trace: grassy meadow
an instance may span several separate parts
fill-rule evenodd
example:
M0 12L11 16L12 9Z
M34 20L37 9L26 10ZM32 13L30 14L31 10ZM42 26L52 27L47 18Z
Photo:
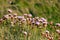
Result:
M60 0L0 0L0 40L56 40L60 40L60 33L57 33L56 31L57 29L60 30L60 26L56 26L56 23L60 23ZM11 15L12 14L18 14L16 15L21 16L25 14L31 14L32 16L32 18L39 17L41 18L42 17L46 19L48 23L46 27L38 25L40 26L38 28L36 25L28 24L28 21L25 22L27 23L20 24L20 21L17 21L12 27L11 23L12 25L14 20L15 21L19 19L16 19L10 20L11 19L7 20L9 19L3 20L1 23L1 19L3 19L3 16L11 13L8 12L8 9L11 9L12 11ZM47 39L46 35L45 37L46 33L44 36L43 32L44 34L47 29L48 31L50 32L46 34L49 35L50 35ZM54 37L50 39L50 36L52 37ZM49 24L52 23L52 25ZM33 26L33 27L32 28L32 26ZM41 28L40 29L40 27L41 27ZM60 31L59 30L59 32L60 32Z

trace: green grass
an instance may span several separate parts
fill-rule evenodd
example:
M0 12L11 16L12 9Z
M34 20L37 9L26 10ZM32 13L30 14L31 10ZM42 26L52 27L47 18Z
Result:
M46 19L49 21L47 22L53 21L54 23L59 22L60 22L60 1L58 0L10 0L14 3L9 4L9 0L0 0L0 19L4 14L8 14L7 9L9 8L13 10L13 13L17 13L18 15L22 15L26 13L28 14L32 14L34 18L36 16L47 18ZM40 29L37 28L31 29L29 24L28 26L26 25L21 25L19 26L17 22L16 25L13 27L10 26L10 22L8 21L3 22L5 23L0 24L0 40L47 40L47 38L44 38L41 34L42 31L43 33L46 29L50 31L51 35L53 35L54 39L54 40L58 40L58 35L55 30L56 29L51 28L51 27L49 24L48 26L45 30L44 28ZM22 32L20 31L28 31L26 32L31 33L31 36L27 37L29 36L24 36Z

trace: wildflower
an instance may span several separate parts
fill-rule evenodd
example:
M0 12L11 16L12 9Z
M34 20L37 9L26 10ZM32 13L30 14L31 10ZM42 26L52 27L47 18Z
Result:
M27 17L30 18L33 16L30 14L28 14Z
M2 17L0 20L0 23L4 22L3 21Z
M27 19L27 24L30 24L31 26L31 22L32 18L27 18L26 21Z
M24 19L24 16L17 16L18 20L20 20Z
M46 27L47 26L47 22L43 22L43 26Z
M27 14L24 14L24 17L27 17Z
M3 20L8 19L9 19L9 16L8 15L4 15L3 18Z
M8 14L9 17L13 16L11 15L13 14Z
M56 23L56 26L60 26L60 23Z
M40 24L40 22L36 21L35 25L36 24L38 27Z
M48 21L44 18L42 18L40 19L44 22Z
M21 23L26 23L26 19L25 18L21 20L23 22Z
M11 17L12 21L14 17L12 15Z
M53 40L53 37L48 36L48 38L49 40Z
M49 35L49 31L48 30L44 31L46 32L45 37L48 37Z
M30 22L33 24L35 24L35 21L33 20Z
M10 13L12 13L12 10L10 9L6 10Z
M48 30L44 31L48 34L49 34L49 31Z
M25 31L21 32L25 35L27 35L27 32Z
M59 35L60 34L60 30L57 29L56 31Z
M14 15L13 13L13 17L16 17L17 16L16 12Z
M42 23L43 21L44 20L38 19L38 21Z

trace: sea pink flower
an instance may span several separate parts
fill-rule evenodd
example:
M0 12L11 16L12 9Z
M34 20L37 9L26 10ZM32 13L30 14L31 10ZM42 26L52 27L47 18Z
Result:
M55 31L59 34L60 34L60 30L58 29Z
M46 27L48 23L49 22L43 22L43 26L45 26Z
M56 26L60 26L60 23L56 23Z
M16 17L20 20L24 19L24 16L18 16Z
M3 20L2 17L1 19L0 17L0 24Z
M21 23L26 23L26 19L25 18L21 20L23 22Z
M8 19L9 19L9 15L4 15L3 18L3 20Z
M8 14L9 17L13 16L11 15L13 14Z
M12 13L12 10L10 9L6 10L10 13Z
M18 15L16 13L12 15L15 17Z
M40 21L39 23L37 20L35 24L39 26L40 25Z
M42 18L40 19L44 22L48 21L44 18Z
M24 14L25 17L27 17L27 14Z
M30 14L28 14L27 17L30 18L33 16Z
M49 34L49 31L48 30L44 31L48 34Z

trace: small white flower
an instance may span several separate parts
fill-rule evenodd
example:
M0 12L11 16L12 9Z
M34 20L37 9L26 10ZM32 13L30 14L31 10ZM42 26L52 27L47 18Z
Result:
M22 34L27 35L27 32L25 31L22 32L24 33Z
M49 31L48 30L44 31L49 34Z

